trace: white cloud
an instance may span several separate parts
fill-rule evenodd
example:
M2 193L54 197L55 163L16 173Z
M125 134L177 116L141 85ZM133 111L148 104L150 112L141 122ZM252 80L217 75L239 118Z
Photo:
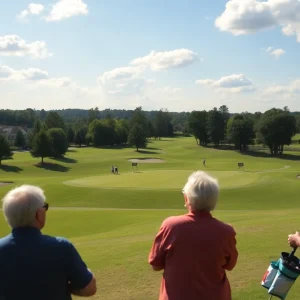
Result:
M17 81L22 80L30 80L34 81L46 79L49 77L47 72L39 69L34 68L30 68L21 70L16 70L4 65L0 67L0 81L9 81L13 80Z
M132 60L130 64L136 66L143 68L148 68L153 71L157 71L164 70L172 68L183 67L191 64L197 60L197 54L190 50L186 49L175 49L177 50L160 52L152 51L149 55Z
M83 15L87 15L88 13L88 8L86 2L85 4L83 0L60 0L52 6L52 8L48 16L45 17L45 20L49 22L60 21L74 16Z
M300 92L300 79L295 79L297 80L294 80L285 85L280 85L274 84L270 86L265 89L264 90L262 94L264 96L272 96L270 97L277 96L283 96L286 98L290 98L296 96L298 96L299 98Z
M130 80L136 77L137 77L138 74L140 74L141 69L134 67L119 67L121 68L116 68L110 71L104 73L97 79L99 83L104 84L110 81L126 80Z
M164 87L157 89L160 91L164 93L175 94L180 92L183 90L180 88L175 88L168 86L164 86Z
M22 19L26 18L29 14L35 15L39 15L44 9L44 6L42 4L30 3L28 6L28 8L24 10L18 15L17 16L18 19Z
M49 53L45 42L43 41L37 41L30 43L27 42L20 37L16 35L6 35L4 36L0 36L0 56L29 56L35 58L45 58L53 55L51 54L53 53Z
M21 78L29 80L41 80L48 79L49 76L47 72L39 69L34 68L31 68L23 70L19 71ZM18 72L17 70L16 72Z
M25 82L30 83L36 86L62 87L77 87L75 83L73 83L71 79L67 77L57 77L59 78L49 76L48 72L36 68L32 68L17 70L13 69L7 66L0 66L0 83L17 82Z
M235 35L241 35L254 33L262 30L271 28L277 26L281 26L283 34L289 36L296 35L298 43L300 41L300 1L296 0L269 0L265 1L253 0L231 0L227 2L225 10L215 21L215 25L222 31L230 32Z
M286 53L285 50L281 49L273 49L272 47L268 47L266 50L266 52L271 53L269 54L275 58L275 59L279 59L280 57L281 56L285 54Z
M197 79L196 84L201 85L205 85L209 86L218 90L226 90L226 91L238 93L239 92L246 92L253 91L253 84L251 80L247 78L244 74L234 74L232 75L222 77L218 80L210 79L198 80Z
M37 85L44 85L54 87L68 87L72 86L75 87L76 85L77 84L73 83L71 79L67 77L63 77L59 78L51 78L38 81Z

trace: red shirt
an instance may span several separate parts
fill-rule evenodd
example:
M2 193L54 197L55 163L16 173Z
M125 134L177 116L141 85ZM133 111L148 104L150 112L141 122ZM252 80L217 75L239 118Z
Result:
M149 257L149 263L153 266L159 268L164 269L160 292L159 300L231 300L231 291L229 282L226 275L226 270L232 270L236 265L238 254L236 247L235 231L232 227L212 217L211 213L196 211L180 216L175 216L167 218L162 224L153 244Z

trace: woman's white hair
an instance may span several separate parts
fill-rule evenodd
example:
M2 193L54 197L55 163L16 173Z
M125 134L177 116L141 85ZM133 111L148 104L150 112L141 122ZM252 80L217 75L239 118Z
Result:
M44 193L42 189L38 187L29 185L23 185L13 189L6 194L2 200L3 202L3 209L6 220L10 227L14 228L21 227L31 226L34 224L37 210L43 206L45 202L45 197Z
M215 207L218 199L219 193L219 187L218 180L201 171L193 172L189 177L187 182L183 189L183 193L187 196L189 203L192 209L197 210L212 211Z

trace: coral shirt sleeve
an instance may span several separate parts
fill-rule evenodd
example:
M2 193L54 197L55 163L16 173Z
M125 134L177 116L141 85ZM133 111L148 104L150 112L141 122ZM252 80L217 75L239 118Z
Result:
M165 244L166 243L167 235L167 231L166 227L163 222L154 240L149 256L148 260L149 264L155 267L163 269L165 265L166 249L167 248Z

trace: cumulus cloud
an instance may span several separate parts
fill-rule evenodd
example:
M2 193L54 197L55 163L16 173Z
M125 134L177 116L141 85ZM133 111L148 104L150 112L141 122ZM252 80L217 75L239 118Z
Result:
M27 9L24 10L19 14L17 16L18 19L23 19L27 17L29 15L39 15L44 10L44 6L42 4L30 3L27 8Z
M60 21L74 16L83 15L87 15L88 13L88 8L86 3L82 0L60 0L52 6L52 8L49 14L45 18L46 21L51 22Z
M70 78L66 77L57 78L49 76L48 72L35 68L22 69L20 70L13 69L7 66L3 65L4 66L0 66L0 83L10 82L14 81L25 82L30 82L38 86L39 85L54 87L63 87L76 86L76 84L72 82Z
M271 47L268 47L266 50L266 52L271 53L269 54L275 58L275 59L279 59L280 57L281 56L285 54L286 53L285 50L281 49L275 49Z
M176 88L168 86L164 86L164 87L158 89L158 91L160 91L164 93L175 94L180 92L183 90L180 88Z
M251 80L247 78L244 74L234 74L232 75L222 77L218 80L210 79L198 80L197 79L196 84L209 86L218 90L225 90L231 92L246 92L253 91L253 84Z
M143 75L145 71L158 71L181 67L191 64L197 59L197 55L192 51L185 49L177 49L177 50L161 52L152 51L149 55L137 58L131 61L128 66L118 68L105 72L97 78L97 82L105 93L112 95L139 95L155 84L155 79L146 79ZM175 88L176 89L169 88L169 93L175 93L180 90ZM167 87L165 87L165 92L167 91ZM159 92L163 92L162 88Z
M110 81L127 80L129 80L134 78L140 73L140 69L139 68L131 67L119 67L121 68L116 68L110 71L104 73L97 79L99 83L100 83L104 84Z
M300 97L299 96L300 92L300 79L295 79L297 80L294 80L285 85L278 85L274 84L266 88L263 92L263 96L272 96L270 97L277 96L283 96L286 98L290 98L296 96Z
M231 0L227 2L224 12L215 20L215 25L222 31L230 32L235 35L241 35L254 33L259 31L277 26L281 27L283 34L289 36L296 35L298 43L300 40L300 1L296 0L269 0L265 1L253 0Z
M154 71L158 71L173 68L183 67L191 64L197 60L197 54L190 50L186 49L175 49L177 50L160 52L153 51L148 55L141 57L135 59L131 61L130 65L137 66L143 68L148 68Z
M16 35L7 35L3 36L0 36L0 56L29 56L33 58L45 58L53 55L54 54L48 52L48 50L44 41L37 41L30 43L24 40L20 37Z

